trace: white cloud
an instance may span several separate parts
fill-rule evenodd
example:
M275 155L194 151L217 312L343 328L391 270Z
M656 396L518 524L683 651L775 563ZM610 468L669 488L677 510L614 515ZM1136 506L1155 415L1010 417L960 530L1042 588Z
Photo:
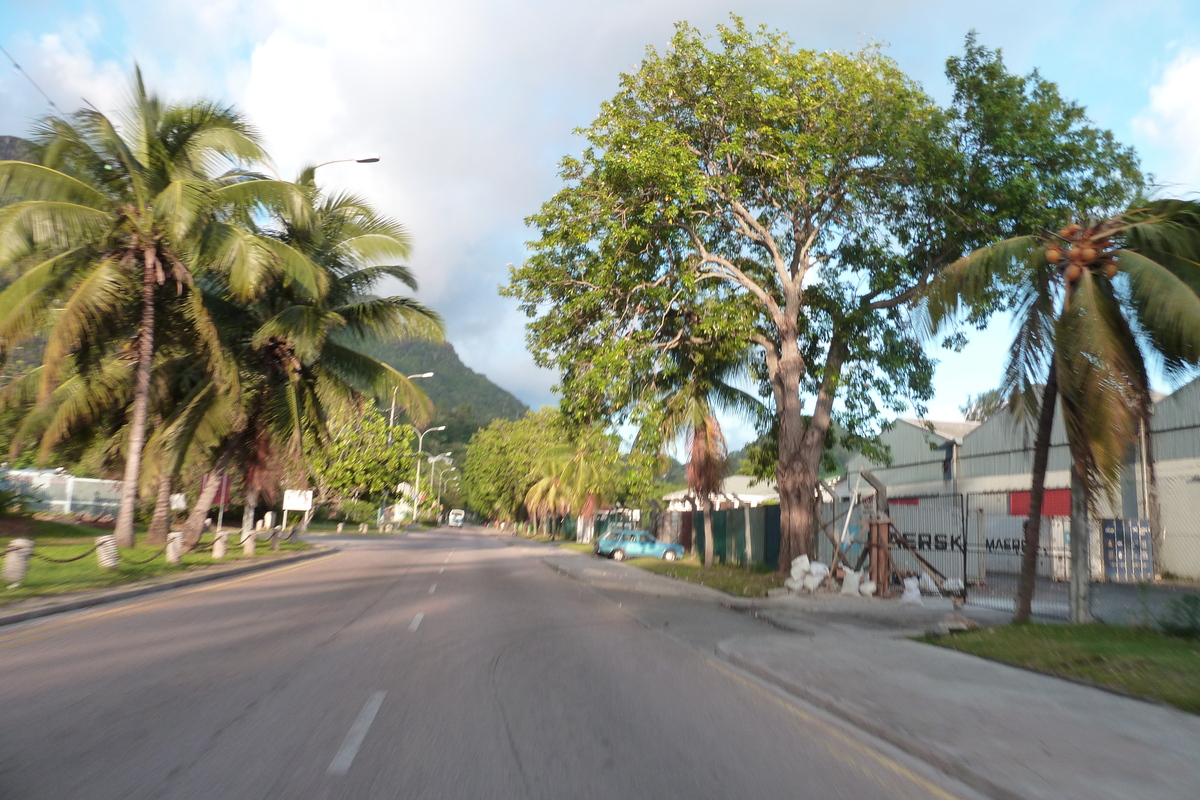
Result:
M1200 128L1200 51L1188 50L1181 53L1164 69L1160 79L1149 91L1149 104L1134 121L1134 130L1149 145L1158 180L1171 187L1173 193L1200 190L1200 150L1197 146L1197 132Z
M548 401L555 376L534 366L524 346L524 319L511 301L496 298L496 286L507 281L507 264L524 260L523 241L531 236L522 223L558 186L553 166L561 156L580 149L571 129L588 123L617 88L619 72L635 68L647 45L665 45L677 20L685 19L705 32L729 18L726 0L615 0L567 4L557 0L440 0L434 4L405 0L211 0L163 0L150 6L137 0L109 0L110 8L101 18L54 19L60 61L38 67L63 108L76 108L80 94L101 105L102 87L122 92L132 60L140 62L151 84L170 97L212 96L237 103L263 132L283 176L293 175L302 165L374 151L383 159L376 165L332 164L318 174L322 186L359 192L408 226L416 243L413 265L422 285L417 296L446 316L450 337L467 363L535 407ZM966 30L978 26L990 45L1012 40L1008 54L1036 50L1020 14L948 0L859 0L835 5L819 0L744 0L737 9L749 22L790 30L800 46L849 49L871 39L896 41L894 55L936 89L943 59L959 49ZM14 105L9 96L33 91L0 76L0 132L20 132L45 106L35 97ZM1072 9L1069 0L1044 0L1038 11L1048 31ZM28 44L17 57L33 63L32 52L55 53L48 37Z

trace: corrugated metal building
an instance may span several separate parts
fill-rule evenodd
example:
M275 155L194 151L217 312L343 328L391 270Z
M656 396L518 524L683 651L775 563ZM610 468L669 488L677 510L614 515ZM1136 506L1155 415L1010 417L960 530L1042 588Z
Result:
M930 557L937 563L958 557L964 560L961 573L969 580L984 578L988 571L1016 572L1022 540L1022 525L1028 507L1033 455L1033 428L1004 410L981 424L899 420L881 439L891 448L891 464L882 466L860 456L850 461L848 475L835 486L841 504L874 492L857 474L866 467L887 487L891 515L902 532L931 536L936 528L962 544L959 552L950 547ZM1156 402L1151 431L1163 527L1156 562L1165 574L1200 581L1200 378ZM1045 577L1063 579L1066 567L1063 562L1069 530L1069 455L1061 415L1056 409L1046 480L1043 537L1048 552L1039 571ZM1130 519L1147 518L1149 484L1143 446L1132 448L1117 497L1100 499L1101 517ZM1098 541L1093 548L1093 572L1103 572ZM962 521L954 524L952 499L957 499Z

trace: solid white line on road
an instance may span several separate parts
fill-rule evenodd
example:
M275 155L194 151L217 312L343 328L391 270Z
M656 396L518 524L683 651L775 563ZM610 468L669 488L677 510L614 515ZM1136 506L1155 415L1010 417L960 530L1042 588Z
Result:
M424 612L418 612L415 616L409 627L410 632L415 632L419 627L425 615Z
M432 595L435 591L437 587L437 583L435 583L431 585L431 586L428 593Z
M387 693L381 690L376 692L371 695L347 734L342 746L328 767L327 773L331 775L345 775L348 771L371 726Z

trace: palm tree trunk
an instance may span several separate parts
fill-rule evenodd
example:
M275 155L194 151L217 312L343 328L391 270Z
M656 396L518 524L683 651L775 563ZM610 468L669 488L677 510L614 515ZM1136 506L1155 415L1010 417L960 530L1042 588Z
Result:
M251 485L247 485L245 496L245 501L242 518L241 531L241 538L243 542L250 537L255 535L254 526L257 502L258 502L258 488Z
M1045 487L1045 480L1055 408L1057 404L1057 380L1056 367L1052 359L1044 389L1035 440L1029 512L1024 524L1024 550L1022 558L1021 571L1015 603L1014 623L1027 623L1031 616L1031 607L1036 585L1037 560L1040 546L1040 534Z
M227 450L218 460L211 470L210 477L192 508L183 527L183 542L185 547L190 547L200 540L203 531L204 521L215 500L223 482L220 476L226 471L233 450Z
M704 566L706 569L712 567L714 563L714 539L712 521L712 500L706 499L703 506L704 550Z
M164 466L160 474L157 488L155 505L146 540L146 545L162 545L166 543L171 521L170 499L171 491L171 474L170 469Z
M136 379L130 423L130 429L119 509L114 534L118 546L131 547L134 543L134 524L142 451L144 443L150 392L151 369L153 353L155 316L154 293L156 282L152 258L143 257L142 304L142 317L138 339L138 355Z
M1090 548L1090 539L1087 489L1078 469L1071 468L1071 517L1070 540L1071 562L1069 621L1078 624L1092 622L1090 598L1091 567Z
M1154 455L1153 434L1151 423L1150 409L1148 407L1143 413L1143 418L1141 423L1143 436L1143 449L1142 456L1145 466L1145 490L1147 502L1146 512L1150 523L1153 545L1153 566L1155 574L1160 574L1165 571L1163 564L1163 554L1164 532L1162 527L1161 508L1159 500L1156 464Z

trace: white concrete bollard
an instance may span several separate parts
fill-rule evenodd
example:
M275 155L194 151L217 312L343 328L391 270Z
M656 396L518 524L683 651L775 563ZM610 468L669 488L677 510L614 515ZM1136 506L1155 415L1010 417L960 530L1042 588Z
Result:
M367 534L369 529L367 523L360 524L358 529L358 533L363 534Z
M344 523L338 523L336 529L337 534L342 534L344 530Z
M181 559L183 547L183 531L172 531L168 533L166 545L166 562L170 564L179 564Z
M264 529L271 530L274 526L274 516L275 516L273 511L267 511L264 515L263 521L264 523Z
M257 537L257 532L250 532L243 537L241 542L243 550L243 557L251 557L255 555L255 549Z
M11 540L5 551L2 572L3 583L10 588L15 588L23 581L27 570L29 558L33 550L34 542L26 538L19 538Z
M96 538L97 547L97 557L99 565L102 569L109 570L114 570L118 566L119 560L119 556L115 536L111 535L103 535Z
M226 555L227 547L228 533L222 531L217 533L216 537L213 544L212 553L214 560L222 560Z

